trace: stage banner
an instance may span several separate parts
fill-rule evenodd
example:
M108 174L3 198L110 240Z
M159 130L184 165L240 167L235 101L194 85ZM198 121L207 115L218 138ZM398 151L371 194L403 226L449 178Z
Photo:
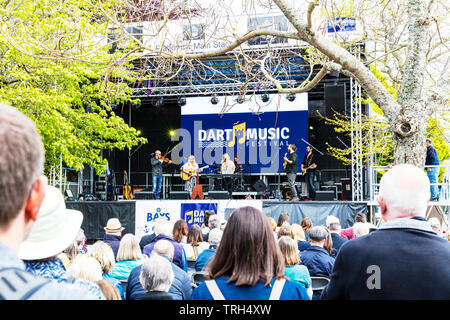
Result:
M177 163L183 164L187 162L190 155L194 155L199 166L209 166L209 170L220 167L223 153L228 153L233 161L234 155L238 155L238 161L244 165L245 173L275 173L283 169L283 156L288 153L287 146L292 143L299 147L298 154L300 160L304 156L306 144L308 137L308 93L296 94L294 101L289 101L284 94L272 94L267 102L262 102L259 95L247 96L239 103L235 101L238 97L228 96L219 96L217 104L211 104L211 97L192 97L186 99L186 105L181 107L181 127L172 138L173 141L180 141L171 154L173 160Z
M139 239L143 236L152 233L154 224L157 219L161 218L165 219L174 225L177 220L182 219L187 221L189 227L194 223L200 226L203 224L205 211L212 210L221 217L222 221L228 219L234 209L244 206L252 206L262 211L262 200L137 200L135 210L135 234Z

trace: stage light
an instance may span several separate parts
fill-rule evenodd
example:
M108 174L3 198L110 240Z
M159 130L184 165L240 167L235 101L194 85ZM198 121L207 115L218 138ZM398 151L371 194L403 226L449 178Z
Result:
M169 132L169 136L172 137L174 136L175 132L176 131L172 130L170 131Z
M158 98L155 104L156 107L162 107L164 104L164 99L165 98L162 97Z
M295 100L296 97L295 94L289 93L286 97L287 100L291 102Z
M186 98L185 96L181 96L178 98L178 102L179 106L184 106L186 103Z
M219 98L218 100L217 96L213 96L210 101L211 103L215 105L216 104L219 102Z
M309 126L309 130L314 130L314 127L313 126Z
M269 95L266 93L265 93L261 95L261 98L262 102L267 102L269 99Z

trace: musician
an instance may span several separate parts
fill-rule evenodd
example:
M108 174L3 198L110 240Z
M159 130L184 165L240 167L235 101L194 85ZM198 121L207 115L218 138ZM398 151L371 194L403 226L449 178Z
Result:
M224 174L233 174L235 171L236 167L233 161L231 161L230 156L226 153L222 155L221 173ZM224 177L224 182L226 189L227 190L229 194L229 198L232 199L233 185L233 178L231 177Z
M164 162L164 157L162 157L161 152L160 150L156 150L154 154L154 157L151 158L152 174L152 187L153 195L154 193L156 199L160 199L161 194L161 190L163 178L163 165L173 163L170 159L168 162Z
M289 156L288 157L284 156L284 160L287 164L286 165L285 170L290 188L292 197L291 200L294 201L299 201L298 197L295 182L296 182L296 178L298 166L298 157L296 152L297 148L294 144L290 144L288 147Z
M307 185L308 191L308 195L309 199L314 200L316 196L315 188L314 183L315 177L315 173L317 166L315 162L315 157L310 146L306 146L306 154L301 164L301 168L302 172L305 176L305 180Z
M194 155L190 155L188 159L188 162L183 165L182 168L183 171L188 173L192 175L190 179L186 181L185 182L185 191L188 191L190 195L191 194L195 185L197 184L197 173L199 173L203 171L203 169L199 167L197 163L196 162L195 157Z
M239 159L237 153L235 156L234 154L234 158L235 172L233 173L241 173L243 170L243 165L240 161L239 163Z

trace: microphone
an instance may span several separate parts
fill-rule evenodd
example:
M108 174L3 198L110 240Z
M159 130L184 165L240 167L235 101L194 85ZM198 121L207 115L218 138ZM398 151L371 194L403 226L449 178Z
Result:
M149 155L153 156L155 155L155 154L154 152Z

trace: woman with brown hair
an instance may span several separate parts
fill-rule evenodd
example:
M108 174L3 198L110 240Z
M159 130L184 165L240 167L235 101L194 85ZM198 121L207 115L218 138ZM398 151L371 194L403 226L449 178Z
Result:
M176 221L174 225L172 235L173 233L173 239L177 242L183 244L185 244L187 239L188 231L188 226L185 220L181 219Z
M309 237L308 233L311 229L313 226L312 220L308 217L307 217L303 219L300 224L304 231L305 235L306 242L307 241L309 241Z
M182 246L185 252L187 259L197 259L198 255L204 250L209 248L209 243L203 241L202 228L196 224L194 224L189 228L187 239L187 243Z
M243 207L235 210L229 218L221 240L213 259L208 265L206 269L209 279L203 283L192 292L191 300L229 299L234 300L265 300L269 299L296 300L309 300L307 293L301 285L286 280L284 273L284 266L283 257L272 233L272 229L266 216L258 209L251 207Z

